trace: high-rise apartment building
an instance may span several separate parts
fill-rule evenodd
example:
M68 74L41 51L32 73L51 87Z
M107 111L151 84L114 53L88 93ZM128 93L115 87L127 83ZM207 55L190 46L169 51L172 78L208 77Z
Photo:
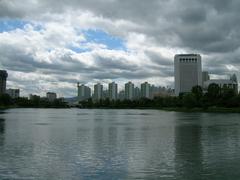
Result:
M113 101L117 100L118 96L118 85L114 82L113 82L109 84L108 87L109 99L111 100L115 100Z
M119 92L118 95L118 99L122 101L125 99L125 91L123 90Z
M135 87L134 90L134 99L136 99L136 100L141 98L141 91L139 87Z
M2 94L6 93L6 86L7 78L8 76L7 71L3 70L0 70L0 94Z
M191 92L192 87L196 86L197 85L202 86L203 81L202 80L202 71L201 56L198 54L178 54L180 55L175 55L174 60L175 80L175 95L177 95L177 96L181 93Z
M51 102L55 101L57 98L57 94L53 92L47 92L46 95L47 99Z
M141 85L141 97L144 98L148 98L149 100L150 96L150 84L147 82L143 83Z
M86 87L83 83L81 86L78 82L77 88L78 86L78 101L83 101L88 99L91 98L91 90L87 85Z
M131 82L129 82L125 84L125 99L129 100L133 100L134 96L134 84Z
M6 94L7 94L13 99L19 98L20 96L20 90L18 89L8 89L6 90Z
M101 99L103 99L103 85L99 83L97 84L95 84L94 87L94 96L93 94L94 100L99 101Z
M203 84L205 83L203 82L210 80L210 77L208 72L207 71L203 71L205 72L202 72L202 76Z

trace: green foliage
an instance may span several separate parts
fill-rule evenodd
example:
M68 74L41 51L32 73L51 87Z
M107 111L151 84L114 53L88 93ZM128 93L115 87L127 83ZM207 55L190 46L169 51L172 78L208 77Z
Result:
M7 94L0 94L0 106L8 106L12 104L12 101L11 97Z
M211 100L215 100L220 97L220 94L221 90L219 86L217 84L213 83L214 84L210 84L207 91L207 95L210 101Z
M47 98L42 98L35 96L30 100L27 99L29 98L25 98L21 97L16 99L11 99L11 97L9 95L5 94L1 95L0 96L0 106L7 107L19 107L43 108L63 108L68 107L67 104L60 99L56 99L55 101L51 102L46 99Z
M191 89L193 90L191 91L193 95L194 95L197 100L200 100L202 98L203 94L203 90L201 86L195 86Z
M197 99L195 95L196 94L190 93L186 93L188 94L184 95L183 99L183 103L184 107L191 108L196 107L197 103Z

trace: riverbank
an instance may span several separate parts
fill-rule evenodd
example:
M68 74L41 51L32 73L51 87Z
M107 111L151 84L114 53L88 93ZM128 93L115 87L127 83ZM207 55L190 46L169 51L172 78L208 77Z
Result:
M196 112L211 113L240 113L240 108L231 108L215 107L210 107L206 109L200 108L162 108L161 110L169 111L180 112L184 112L188 113L186 112L192 113Z
M240 113L240 108L232 108L214 107L210 107L206 109L200 108L178 108L180 107L172 108L160 108L144 107L138 108L140 107L132 108L134 107L124 108L112 108L106 107L82 108L77 107L77 108L81 109L113 109L117 110L126 109L146 110L159 110L177 112L196 113L194 112L211 113ZM28 109L32 108L41 109L63 109L76 108L76 107L28 107L10 106L0 106L0 110L12 109L19 108Z
M183 107L181 108L177 107L165 108L167 107L162 108L146 107L128 107L124 108L108 107L102 107L84 108L78 107L76 108L83 109L110 109L108 110L115 109L124 110L124 109L128 110L126 109L144 110L159 110L166 111L181 112L192 113L196 112L209 113L240 113L240 108L230 108L218 107L200 108L187 108Z

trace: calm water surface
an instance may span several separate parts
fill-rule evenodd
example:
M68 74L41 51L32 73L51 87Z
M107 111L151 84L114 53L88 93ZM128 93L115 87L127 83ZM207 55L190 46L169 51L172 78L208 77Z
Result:
M229 179L229 180L240 179L240 114L218 114L196 113L185 113L167 112L155 110L90 110L68 109L61 110L49 109L13 109L0 112L0 180L5 179L41 179L45 180L74 179L100 179L104 180L113 179L176 179L186 180L191 179L195 180L202 179L220 180Z

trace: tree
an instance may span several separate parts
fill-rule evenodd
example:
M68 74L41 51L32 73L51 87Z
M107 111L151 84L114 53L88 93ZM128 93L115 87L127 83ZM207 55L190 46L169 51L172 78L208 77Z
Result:
M12 104L12 100L10 96L7 94L1 94L0 97L0 105L7 106L11 105Z
M214 83L213 83L208 86L207 95L210 101L211 100L215 100L220 97L220 91L221 93L219 85Z
M191 108L196 107L197 101L197 100L194 94L192 93L188 93L184 95L183 99L183 103L184 107Z
M201 86L194 86L191 91L195 96L197 100L200 100L202 98L203 94L203 90Z

